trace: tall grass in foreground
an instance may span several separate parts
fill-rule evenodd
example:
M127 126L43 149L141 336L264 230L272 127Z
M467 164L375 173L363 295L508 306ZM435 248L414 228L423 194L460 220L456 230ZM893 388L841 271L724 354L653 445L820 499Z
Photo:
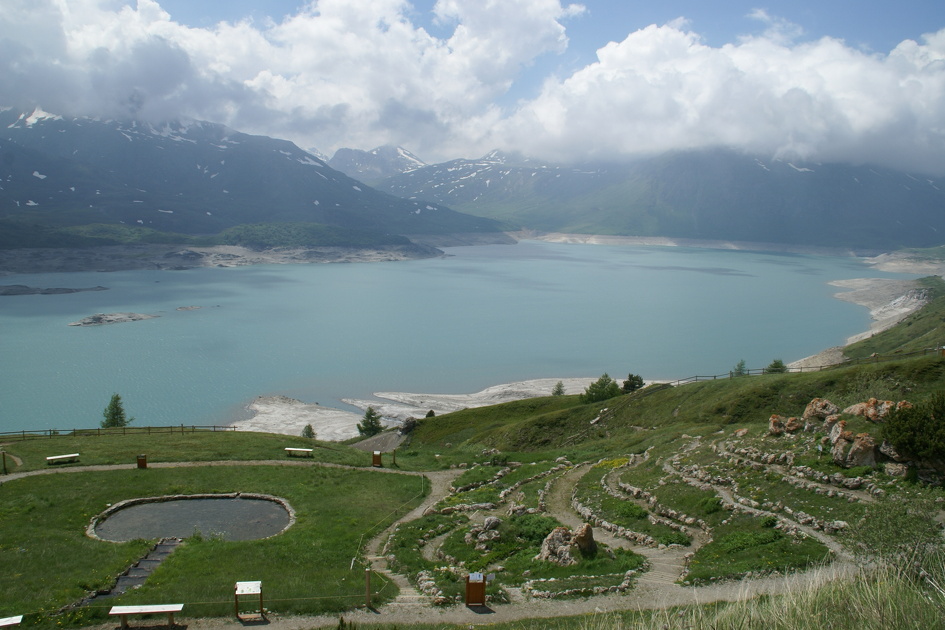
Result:
M797 585L776 596L765 596L720 606L689 607L655 612L649 619L631 618L619 614L595 616L586 620L579 626L580 630L626 630L632 629L687 630L745 630L752 629L777 630L886 630L945 627L945 559L938 557L932 572L915 576L890 565L880 568L851 570L850 574L834 580L823 579Z

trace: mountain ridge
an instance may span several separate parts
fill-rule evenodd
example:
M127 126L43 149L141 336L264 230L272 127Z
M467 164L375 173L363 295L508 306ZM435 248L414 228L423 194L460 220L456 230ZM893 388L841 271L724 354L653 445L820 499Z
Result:
M478 159L459 159L406 171L376 183L378 189L413 200L431 200L465 212L518 224L526 229L549 232L752 242L882 250L939 245L945 238L945 178L919 177L878 167L806 162L748 155L725 149L670 153L618 163L552 164L494 151Z
M498 232L502 229L497 221L465 215L435 203L405 200L376 190L333 169L317 157L286 140L244 134L221 125L200 121L173 121L161 124L55 116L38 108L29 114L9 109L0 112L0 217L60 226L96 223L122 223L187 234L212 234L240 224L272 222L305 222L399 234Z

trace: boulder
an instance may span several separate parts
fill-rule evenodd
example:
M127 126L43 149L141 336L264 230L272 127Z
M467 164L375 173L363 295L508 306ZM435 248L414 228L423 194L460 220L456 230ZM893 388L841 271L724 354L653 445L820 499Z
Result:
M573 534L572 539L572 543L579 549L582 554L590 554L596 552L596 541L594 540L592 527L588 524L584 522Z
M846 467L846 458L849 448L852 444L852 440L848 440L841 437L833 441L833 445L831 449L831 455L833 460L836 465Z
M807 406L802 415L802 420L806 422L812 420L825 420L830 416L838 414L840 410L838 406L826 399L818 398L814 398Z
M775 414L769 418L769 435L776 436L782 435L784 432L784 420L782 416Z
M804 426L802 422L799 418L795 417L790 417L787 421L784 426L786 432L791 433L795 433L799 431Z
M906 401L901 401L897 403L888 400L882 401L872 397L868 401L852 405L842 411L846 414L862 416L874 422L882 422L891 411L902 408L909 408L913 405Z
M906 460L889 441L884 440L882 444L879 447L879 452L886 457L896 462L902 462Z
M734 437L743 437L747 435L749 430L746 428L742 428L737 430L733 433Z
M889 462L884 465L885 473L890 476L903 478L907 476L908 471L908 467L906 464L891 462Z
M846 432L846 428L847 421L841 420L832 425L829 434L829 438L832 445Z
M876 443L873 437L867 433L861 433L856 435L846 456L846 467L867 466L874 466L876 463Z
M855 435L848 431L843 431L835 438L831 451L831 455L835 464L847 468L859 466L874 466L876 462L876 455L877 449L875 440L870 434L862 433Z
M828 435L832 429L837 423L840 419L840 415L834 414L836 415L831 415L824 419L823 425L823 429Z
M543 542L539 554L534 558L535 560L551 562L560 566L568 566L578 563L572 554L571 547L572 533L567 527L559 526L550 532Z
M483 529L487 531L497 529L501 523L500 519L494 516L487 516L484 521L483 525Z

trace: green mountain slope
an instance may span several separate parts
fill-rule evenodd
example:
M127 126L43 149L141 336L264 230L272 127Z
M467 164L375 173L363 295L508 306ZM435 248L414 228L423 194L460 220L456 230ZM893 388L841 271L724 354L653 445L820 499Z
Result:
M552 165L494 152L478 160L460 160L418 168L381 181L378 188L406 198L432 200L469 213L503 220L529 229L545 231L743 241L855 248L859 250L938 246L945 231L945 180L866 166L805 163L751 156L720 149L673 153L616 164Z

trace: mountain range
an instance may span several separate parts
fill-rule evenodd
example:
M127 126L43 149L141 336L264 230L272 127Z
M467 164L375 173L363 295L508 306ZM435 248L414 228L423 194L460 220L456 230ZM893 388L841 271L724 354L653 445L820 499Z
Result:
M496 150L478 159L459 159L439 164L417 166L399 161L384 162L384 157L397 154L392 148L359 153L352 159L352 150L344 150L345 159L336 165L351 176L368 178L380 190L409 199L430 201L473 214L489 217L538 231L739 241L852 248L858 250L935 246L945 242L945 178L899 172L869 165L816 163L750 155L723 149L677 152L620 162L565 165L542 162ZM378 179L375 174L395 171L401 164L400 172Z
M746 154L724 149L677 152L616 162L558 165L496 150L480 158L427 164L401 147L380 147L371 151L339 149L327 163L315 150L304 150L288 141L241 133L218 124L197 121L161 123L62 117L37 109L33 111L0 110L0 219L9 235L27 225L62 227L104 223L147 227L162 232L205 236L248 224L306 223L384 235L496 234L506 230L682 238L845 248L863 252L939 245L945 242L945 179L866 165L816 163Z
M222 125L196 121L154 124L131 121L65 118L39 110L24 113L8 109L0 112L0 218L56 226L69 226L93 223L120 223L185 234L213 234L240 224L304 222L393 234L431 234L499 231L502 226L494 220L465 215L436 203L407 200L376 190L333 169L318 158L287 141L236 132Z

